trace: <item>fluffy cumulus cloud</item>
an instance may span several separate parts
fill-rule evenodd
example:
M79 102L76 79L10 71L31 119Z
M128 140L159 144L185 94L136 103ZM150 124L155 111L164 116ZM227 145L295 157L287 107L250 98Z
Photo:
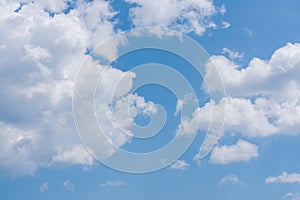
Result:
M94 160L80 144L73 124L71 102L75 78L82 64L88 57L85 52L115 33L114 11L109 2L100 0L88 1L81 0L72 2L71 8L64 0L29 1L29 0L18 1L2 0L0 4L0 92L1 99L0 106L0 175L15 176L33 174L38 167L49 167L59 164L77 164L90 166L94 164ZM212 65L216 66L222 77L228 96L223 98L219 103L210 102L194 111L194 115L200 116L200 130L206 130L210 121L212 107L218 112L226 108L224 132L236 132L247 138L265 137L277 134L285 134L294 135L299 134L300 126L300 53L300 44L288 44L274 52L269 60L253 58L247 67L240 67L234 60L242 58L242 55L224 47L223 52L226 56L212 56L206 68L205 79L214 91L218 87L210 77ZM211 0L180 0L152 1L126 0L130 5L130 19L135 27L156 26L170 27L185 32L194 32L201 35L209 28L217 28L212 19L213 15L225 13L225 7L217 8ZM127 74L118 69L108 68L101 92L103 98L97 107L99 115L107 125L104 129L119 146L130 140L130 132L126 135L119 134L116 126L105 121L112 119L112 114L116 116L119 127L128 131L138 113L146 114L157 112L154 103L144 101L143 97L127 95L125 91L130 90L135 73ZM217 164L225 164L233 162L248 161L258 156L257 147L241 139L236 145L218 147L212 152L211 162ZM111 87L126 75L127 77L121 85L125 86L115 98L115 110L110 110L109 104ZM180 126L187 134L194 131L198 127L194 118L185 120ZM222 22L221 26L226 29L230 26L229 22ZM177 110L178 112L184 102L178 102Z
M300 69L300 44L296 44L289 43L275 51L269 60L264 60L257 58L253 58L247 66L243 67L235 63L235 59L240 59L243 55L225 48L222 53L227 54L228 58L224 56L212 56L206 66L206 73L204 78L210 87L210 90L214 91L219 87L212 76L215 72L215 66L222 77L227 96L222 98L218 103L212 101L195 110L195 116L199 116L200 122L198 128L206 131L211 121L212 110L217 113L222 112L225 108L225 118L214 118L215 122L224 120L224 133L235 133L248 138L266 137L279 134L292 135L300 134L300 83L299 79ZM180 126L186 134L190 134L191 130L196 130L197 126L196 120L193 118L183 122ZM217 147L216 152L222 147Z
M278 99L278 101L284 101L296 99L299 95L299 80L297 79L300 69L299 67L300 63L299 53L300 55L300 44L297 43L293 44L289 43L275 51L269 60L264 60L257 58L252 59L247 67L243 68L237 64L223 56L212 56L211 60L218 69L222 76L227 93L234 96L264 96L274 100ZM207 71L211 70L212 67L208 63ZM213 86L213 82L209 85Z
M154 26L174 28L180 31L188 33L191 32L201 35L209 28L217 29L217 25L211 20L212 16L220 13L224 14L226 10L224 6L218 8L214 5L212 0L167 0L163 1L157 0L148 1L140 0L125 0L129 3L135 5L130 10L130 16L135 27L145 27Z
M92 165L94 161L79 144L73 123L71 109L71 99L74 81L79 69L86 58L85 54L86 48L91 48L93 42L99 42L114 32L111 18L115 15L107 1L95 1L91 2L79 1L71 10L64 0L47 1L13 1L3 0L0 7L0 77L1 81L0 88L1 101L0 108L1 150L0 156L2 161L0 165L0 174L15 176L31 174L40 166L51 166L58 163Z
M247 162L254 158L258 157L258 147L255 145L243 140L239 140L235 145L231 145L227 146L227 145L215 147L211 154L210 162L214 164L225 164L241 162Z
M0 157L2 161L0 165L0 174L15 176L33 174L36 169L41 166L48 167L59 164L69 165L70 164L93 165L94 160L80 144L74 126L71 109L71 100L75 78L82 64L88 58L85 54L86 50L91 48L114 33L114 23L112 19L115 14L108 2L95 0L91 2L79 1L70 9L64 0L44 1L39 2L25 1L20 2L14 1L1 1L0 33L0 60L1 96L0 111L1 149ZM116 70L111 70L107 76L111 80L123 76L123 72ZM133 110L137 113L144 109L147 104L137 96L135 102L139 103L140 107L136 109L132 106ZM106 90L110 90L110 81L106 85Z
M225 130L235 130L250 137L263 137L276 134L299 134L300 120L300 82L298 77L300 73L300 44L294 44L288 43L287 45L275 51L269 60L264 60L257 58L252 59L246 68L242 68L234 62L223 56L215 56L211 57L211 63L208 64L207 73L211 70L210 64L214 64L218 69L222 77L228 96L231 96L226 105L227 113L226 117ZM213 80L206 79L213 88L214 86Z
M266 178L265 181L266 184L277 183L300 183L300 174L294 173L288 174L287 172L283 171L282 174L278 175L279 176L270 177Z
M87 49L91 49L100 42L115 33L115 22L113 18L116 14L111 7L110 2L101 0L87 1L82 0L71 2L72 6L64 0L26 1L15 1L5 0L0 3L0 91L1 98L0 107L0 156L1 160L0 167L0 175L17 176L33 174L38 167L50 167L58 165L71 165L75 164L90 166L94 164L94 160L81 145L78 138L72 117L72 95L76 77L81 66L89 57L86 53ZM146 102L143 98L136 95L121 98L130 89L135 73L129 74L110 67L106 72L100 94L105 97L99 105L100 115L104 120L106 131L117 145L121 145L128 141L129 137L125 135L112 123L105 123L115 113L123 129L128 129L133 122L133 118L140 113L145 114L156 111L153 103ZM118 83L126 74L127 76L120 85L125 87L117 92L116 108L114 113L109 106L110 96L114 83ZM130 115L121 110L128 104L130 108ZM103 66L99 66L99 70L104 70Z

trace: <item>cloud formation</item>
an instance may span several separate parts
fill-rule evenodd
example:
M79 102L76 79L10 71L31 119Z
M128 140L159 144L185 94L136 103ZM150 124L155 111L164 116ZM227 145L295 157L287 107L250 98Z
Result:
M200 123L199 130L206 131L211 121L212 109L217 113L225 109L226 111L224 126L224 134L230 133L234 133L247 138L256 138L267 137L275 135L296 135L300 134L300 84L298 76L300 73L300 44L296 44L289 43L275 51L269 60L264 60L257 58L253 58L247 67L241 67L232 60L224 56L212 56L206 66L206 73L204 78L212 91L218 88L211 74L215 73L214 67L217 68L223 80L227 95L218 102L211 101L195 110L195 116L200 116ZM183 122L180 126L187 135L197 128L196 117ZM233 60L240 56L232 52L227 49L226 51ZM222 122L223 118L214 118Z
M258 157L259 156L258 151L258 147L255 145L243 140L238 140L238 141L235 145L225 146L227 145L222 146L218 146L214 148L211 154L210 161L213 164L222 164L222 165L226 164L242 162L247 162L254 158Z
M215 29L218 27L215 23L211 18L215 15L219 14L223 14L227 11L224 6L220 8L215 7L212 0L167 0L163 1L157 0L148 1L138 0L125 0L131 4L137 5L130 9L130 16L133 23L135 27L148 27L155 26L164 27L176 29L182 32L188 33L193 32L201 36L209 28ZM225 26L229 26L226 23Z
M266 184L277 183L287 183L285 184L292 183L300 183L300 174L294 173L288 174L287 172L283 171L281 175L266 178L265 181Z
M294 135L299 134L300 120L300 82L298 76L300 72L300 44L297 43L293 44L289 43L275 51L269 60L264 60L257 58L253 58L247 67L243 68L227 58L223 56L211 56L211 62L207 66L207 74L209 74L211 68L210 64L214 64L218 69L222 77L228 96L226 100L224 99L219 105L208 104L205 106L222 106L226 103L226 113L225 131L236 131L248 137L264 137L276 134L285 134ZM207 77L206 79L213 88L214 82Z

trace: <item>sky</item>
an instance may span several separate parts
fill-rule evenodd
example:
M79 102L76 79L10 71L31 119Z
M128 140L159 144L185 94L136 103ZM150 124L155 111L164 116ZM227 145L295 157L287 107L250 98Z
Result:
M41 1L25 0L1 0L0 8L0 198L5 200L24 199L146 199L191 199L233 199L300 200L300 164L299 160L300 142L300 0L237 1L225 0L116 0L112 1L92 0L45 0ZM155 152L173 141L187 141L191 142L187 149L175 147L172 155L164 155L167 159L153 157L157 165L148 157L144 160L129 160L125 157L118 157L119 149L137 153ZM131 41L135 45L141 45L151 36L154 44L172 46L169 52L159 49L143 48L123 55L119 54ZM155 132L155 136L142 139L134 136L147 136L148 131L136 131L135 127L146 127L155 121L163 129ZM95 135L94 121L100 126L106 140ZM209 128L222 124L216 141ZM176 40L183 48L183 58L176 54ZM195 67L188 57L202 63ZM148 29L151 33L129 31ZM191 40L199 45L184 45ZM125 39L117 37L126 30ZM217 117L211 118L213 110L217 113ZM93 97L85 102L84 95ZM138 87L144 80L148 84ZM202 150L208 154L202 157ZM188 81L189 86L180 81ZM168 84L161 87L160 82Z

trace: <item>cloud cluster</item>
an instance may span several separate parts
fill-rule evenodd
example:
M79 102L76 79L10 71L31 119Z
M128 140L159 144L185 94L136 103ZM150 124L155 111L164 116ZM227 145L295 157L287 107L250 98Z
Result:
M71 101L75 78L82 64L87 58L86 52L105 39L115 33L115 19L116 13L109 2L100 0L88 1L83 0L75 1L54 0L34 1L26 0L18 1L2 0L0 4L0 93L1 97L0 108L0 156L1 160L0 167L0 175L6 175L15 176L33 174L38 167L49 167L59 164L78 164L90 166L94 163L93 159L80 144L78 140L72 118ZM186 32L194 32L202 35L207 28L217 26L209 19L216 14L225 12L225 8L216 8L211 0L179 1L165 1L161 2L155 1L136 1L130 0L126 2L132 4L130 11L130 19L136 27L155 25L174 27ZM132 122L132 118L139 113L155 112L155 106L146 102L142 97L134 96L131 99L131 116L124 117L123 111L125 99L120 99L117 103L116 115L124 120L118 120L123 128L128 128ZM111 83L124 75L122 71L114 69L109 69L106 81L100 93L105 97L106 91L111 91ZM129 138L120 138L115 126L108 124L105 131L117 139L120 145L125 143ZM101 114L108 113L107 100L100 105ZM132 76L124 86L130 86ZM152 10L159 14L153 17ZM100 115L103 119L107 115Z
M66 1L61 0L51 1L24 1L20 2L4 0L1 4L0 29L0 77L1 81L0 88L1 101L0 107L1 147L0 156L2 161L0 165L0 174L15 176L31 174L40 166L51 166L59 163L93 165L93 160L80 144L76 134L72 118L71 103L74 81L77 73L87 56L85 54L87 48L113 34L113 23L111 19L114 15L109 3L104 1L96 1L90 2L80 1L72 8L67 5Z
M71 103L74 82L81 65L87 58L86 51L92 49L95 45L115 33L115 23L114 18L116 14L109 2L100 0L88 1L81 0L74 2L72 7L63 0L28 1L30 0L17 1L3 0L0 4L0 93L1 99L0 106L0 174L15 176L33 174L36 169L41 166L48 167L59 164L70 164L93 165L94 160L79 143L72 118ZM209 78L213 64L217 67L223 79L228 95L218 103L210 102L195 111L195 115L200 115L200 130L206 130L210 121L212 107L221 110L226 106L225 132L236 132L247 138L266 137L277 134L285 134L294 135L299 134L300 120L300 44L293 44L289 43L275 51L269 60L253 58L247 67L242 67L235 63L234 59L240 59L243 55L226 48L222 52L228 55L229 59L224 56L212 56L206 68L206 81L214 90L214 81ZM131 5L130 12L130 19L135 27L156 26L170 27L187 33L192 32L201 35L209 28L218 27L212 20L213 15L225 13L225 7L216 8L211 0L179 0L153 1L125 0ZM233 162L247 161L258 156L258 151L255 145L240 139L235 145L217 147L212 153L211 162L215 164L225 164ZM138 96L126 97L117 99L115 113L122 128L128 129L133 122L133 118L139 113L155 112L155 106ZM108 107L108 100L112 83L126 75L120 70L110 68L103 87L101 93L104 98L98 108L101 117L109 120L113 113ZM117 132L115 126L107 123L105 130L121 145L128 141L128 137L124 137ZM180 126L188 133L194 130L196 123L191 119ZM131 116L123 112L129 101ZM135 74L131 74L125 85L130 86ZM223 22L222 27L227 28L231 25L227 22ZM178 110L183 102L178 102ZM182 162L180 166L187 166Z
M300 134L299 130L300 126L300 83L299 79L300 69L300 44L296 44L289 43L275 51L269 60L264 60L257 58L253 58L247 67L241 67L233 61L224 56L212 56L206 66L206 73L204 79L210 86L210 90L215 91L218 87L210 74L214 73L214 67L217 68L222 78L228 96L222 98L218 103L212 101L195 110L195 115L200 116L200 124L198 128L206 131L211 119L212 109L217 113L222 111L225 107L226 112L225 116L224 133L233 133L238 134L249 139L256 138L266 137L283 134L288 135L295 135ZM193 118L183 122L180 126L187 134L196 129L195 119ZM240 57L240 55L226 49L225 51L232 60ZM212 161L216 158L216 152L220 153L220 149L227 150L227 148L218 147L212 155ZM214 163L224 163L228 162L224 160L222 161L217 161ZM224 120L218 118L214 120Z
M218 105L211 103L205 106L221 107L226 106L226 115L224 128L225 132L236 132L248 138L265 137L282 134L289 135L295 135L300 134L299 130L300 126L300 83L299 79L300 69L300 44L297 43L293 44L289 43L275 51L269 60L264 60L257 58L252 59L246 68L242 68L230 60L223 56L215 56L211 57L211 63L208 64L207 73L210 71L210 64L214 64L218 69L222 76L225 87L229 97L224 98ZM209 79L205 79L208 81L213 85L213 81Z
M188 33L193 32L201 36L207 29L211 28L216 29L217 25L213 22L212 17L217 14L223 14L227 11L224 6L220 8L215 7L212 0L167 0L163 1L157 0L148 1L138 0L125 0L131 4L137 5L130 9L130 16L135 27L149 27L153 26L166 27L176 29L182 32ZM230 24L227 23L222 26L228 28Z

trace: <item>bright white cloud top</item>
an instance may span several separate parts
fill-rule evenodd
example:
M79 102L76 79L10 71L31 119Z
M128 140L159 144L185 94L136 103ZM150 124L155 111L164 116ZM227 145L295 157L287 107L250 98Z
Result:
M226 11L225 7L223 6L219 8L215 7L212 0L183 0L179 1L167 0L163 1L157 0L152 1L134 0L125 0L131 4L135 4L139 5L130 9L130 16L132 20L135 27L155 27L160 26L174 28L182 32L188 33L193 32L199 35L204 34L207 29L212 28L216 30L217 26L211 19L211 17L218 14L224 14ZM229 25L225 24L225 28Z

